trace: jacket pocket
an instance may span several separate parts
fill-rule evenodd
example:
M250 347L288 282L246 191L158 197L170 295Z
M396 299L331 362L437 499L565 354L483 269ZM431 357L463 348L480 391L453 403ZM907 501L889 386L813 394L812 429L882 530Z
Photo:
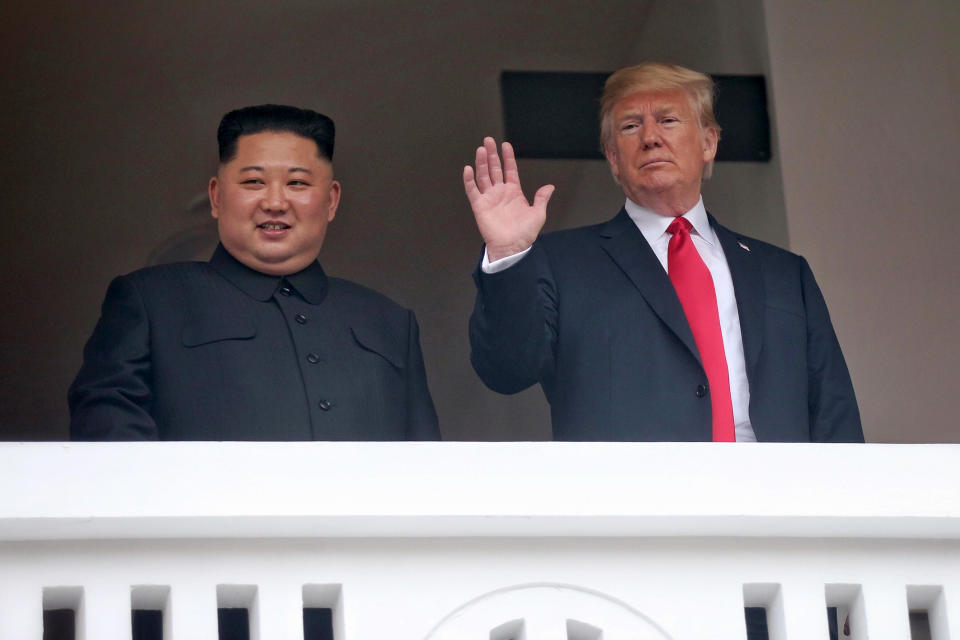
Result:
M215 319L197 319L187 322L183 327L181 333L182 342L185 347L194 347L227 340L243 340L250 339L256 336L256 326L251 319L244 317L220 317Z
M399 369L405 368L406 362L406 332L401 331L394 327L382 326L352 325L351 329L352 335L359 346L365 350L376 354L387 360L390 364Z
M799 304L790 304L789 302L773 300L767 300L765 307L768 309L792 315L802 319L805 317L804 310Z

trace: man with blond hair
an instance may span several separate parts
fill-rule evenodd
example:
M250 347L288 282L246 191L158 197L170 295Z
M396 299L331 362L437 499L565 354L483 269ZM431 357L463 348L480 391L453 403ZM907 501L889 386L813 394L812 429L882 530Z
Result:
M513 394L539 382L551 406L555 440L692 441L863 441L863 435L853 387L823 297L804 258L722 227L706 210L699 190L710 173L721 133L713 111L714 84L709 76L676 65L647 63L617 71L607 80L601 102L601 142L613 176L627 199L615 218L597 225L540 235L553 185L541 186L530 205L523 194L512 146L502 143L502 162L492 137L476 150L476 167L464 167L465 190L486 246L475 276L478 295L470 324L471 360L480 378L494 391Z

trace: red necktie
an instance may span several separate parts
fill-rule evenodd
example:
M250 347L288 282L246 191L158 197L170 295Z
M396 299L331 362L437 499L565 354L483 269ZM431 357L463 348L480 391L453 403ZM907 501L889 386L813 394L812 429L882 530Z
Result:
M668 273L679 298L689 324L707 376L712 412L713 442L735 442L735 433L728 371L719 320L716 295L711 275L694 245L689 233L692 224L684 218L676 217L666 231L671 234L668 249Z

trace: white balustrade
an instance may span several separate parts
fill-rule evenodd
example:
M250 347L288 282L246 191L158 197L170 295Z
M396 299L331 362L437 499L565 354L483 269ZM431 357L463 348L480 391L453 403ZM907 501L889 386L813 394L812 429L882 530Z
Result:
M908 639L910 610L927 611L933 640L960 640L960 445L872 445L640 443L0 443L0 640L41 639L44 609L74 609L78 640L130 640L132 609L162 610L164 640L216 640L218 608L246 608L253 640L304 640L303 608L330 609L335 640L746 640L743 607L766 607L771 640L828 640L827 606L838 606L854 640Z

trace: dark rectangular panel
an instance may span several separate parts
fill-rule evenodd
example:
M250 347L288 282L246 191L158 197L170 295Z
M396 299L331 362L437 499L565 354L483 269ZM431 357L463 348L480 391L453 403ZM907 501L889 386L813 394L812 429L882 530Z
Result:
M74 640L75 636L75 621L76 615L74 610L70 609L54 609L43 611L43 640Z
M132 611L132 640L163 640L163 612L159 610L150 610L136 609Z
M304 640L333 640L332 610L328 608L319 608L305 607L303 611Z
M247 608L218 608L218 636L219 640L250 640L249 627L249 617Z
M598 101L607 73L524 72L504 71L501 75L501 89L504 113L505 137L514 147L519 158L564 158L575 159L592 158L603 159L599 144L599 130L597 121Z
M520 158L602 159L599 138L599 99L608 73L503 71L500 77L506 139L510 141ZM718 87L717 118L723 130L716 161L767 161L771 158L769 120L764 77L759 75L713 75Z
M717 120L722 130L716 161L761 162L769 161L771 157L770 126L765 80L763 75L713 75L717 87L717 96L715 102L715 109Z
M747 640L769 640L769 635L766 609L762 607L747 607L744 609L747 635Z

